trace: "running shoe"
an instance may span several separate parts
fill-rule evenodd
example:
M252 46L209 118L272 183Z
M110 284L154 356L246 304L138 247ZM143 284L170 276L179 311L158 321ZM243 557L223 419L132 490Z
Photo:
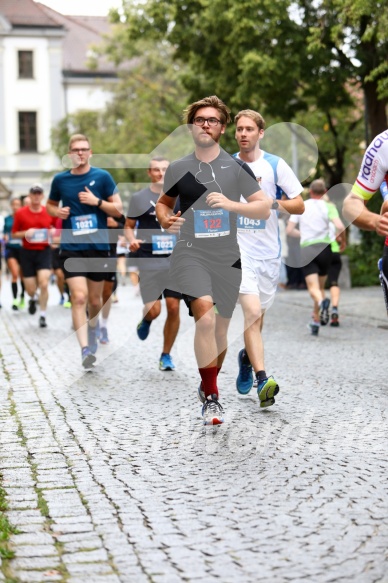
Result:
M63 305L64 308L71 308L71 304L72 305L70 300L66 301L65 301Z
M43 316L40 316L39 321L39 326L40 328L44 328L47 327L47 324L45 316L41 315Z
M19 308L17 299L14 299L12 303L12 310L17 311L18 311Z
M170 354L164 353L162 353L160 358L159 365L159 369L162 371L173 371L175 370L175 366L171 357Z
M253 385L253 378L252 365L249 363L247 364L243 362L243 356L246 349L241 349L238 355L238 359L239 371L236 381L236 386L237 390L240 394L245 395L249 393Z
M144 341L148 336L149 335L150 327L152 322L147 321L144 317L140 322L137 327L137 334L139 338L139 339Z
M326 325L329 321L329 311L330 301L327 297L321 302L320 307L320 324L322 325Z
M94 328L88 325L88 345L91 353L94 354L96 353L98 346L96 330L96 327Z
M201 403L205 403L206 398L203 389L202 385L202 381L201 381L198 387L198 398Z
M100 329L100 333L99 340L101 344L108 344L109 342L108 334L107 329L106 327L101 327Z
M333 327L337 327L340 325L339 320L339 315L337 310L332 310L331 317L330 326Z
M212 425L221 425L224 421L224 411L215 394L211 398L206 399L203 405L202 410L203 423L207 426Z
M271 406L275 403L274 397L279 393L279 387L273 376L270 376L258 382L257 388L257 392L260 402L260 407L263 408Z
M90 369L96 360L96 358L89 348L90 347L84 347L82 350L82 364L85 369Z
M64 305L65 299L63 295L62 295L59 302L59 305Z
M36 312L37 306L36 308L37 301L35 298L31 298L29 301L28 312L32 315L36 313Z
M318 336L320 327L320 323L313 320L309 323L309 327L312 335L314 336Z
M19 302L18 307L21 309L25 307L25 301L24 296L21 296Z

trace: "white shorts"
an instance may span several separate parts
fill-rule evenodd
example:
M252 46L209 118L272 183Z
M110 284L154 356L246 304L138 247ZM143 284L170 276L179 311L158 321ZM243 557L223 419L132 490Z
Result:
M241 294L257 295L260 299L262 309L266 311L273 303L279 279L281 262L281 258L259 260L249 257L246 253L241 252L242 279L240 289Z

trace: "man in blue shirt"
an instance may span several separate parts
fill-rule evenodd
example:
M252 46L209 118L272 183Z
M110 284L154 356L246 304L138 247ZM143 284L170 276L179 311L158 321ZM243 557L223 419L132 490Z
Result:
M56 175L53 180L47 205L47 209L50 214L63 220L63 227L60 246L60 255L63 262L63 269L71 295L73 322L82 351L82 363L85 368L91 368L96 359L97 342L96 327L102 304L102 291L106 272L111 271L107 222L108 216L121 217L121 201L114 181L108 171L90 166L90 159L92 152L89 139L81 134L75 134L69 140L69 155L73 164L72 168ZM88 308L89 322L87 322L86 308ZM61 208L58 202L62 202Z

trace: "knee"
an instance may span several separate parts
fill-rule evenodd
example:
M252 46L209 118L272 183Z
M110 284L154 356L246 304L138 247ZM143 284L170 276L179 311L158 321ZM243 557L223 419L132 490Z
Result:
M96 310L100 309L101 307L101 296L95 296L91 298L89 298L88 302L90 307Z
M72 292L71 297L71 301L73 306L86 306L87 297L84 293L80 292Z
M167 310L168 316L168 317L175 320L175 319L179 318L179 302L176 306L175 304L168 306Z
M213 310L210 310L200 317L201 318L196 321L196 326L198 331L203 332L213 331L215 334L215 325L216 321L215 318L215 314Z

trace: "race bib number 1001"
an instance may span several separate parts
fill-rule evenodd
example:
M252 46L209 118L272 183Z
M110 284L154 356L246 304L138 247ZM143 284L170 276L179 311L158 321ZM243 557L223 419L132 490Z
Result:
M209 210L194 210L194 233L196 238L217 237L229 235L230 231L229 212L222 209L211 209Z
M72 231L73 235L77 236L82 235L90 234L98 231L97 216L94 214L89 214L87 215L75 216L71 217Z

